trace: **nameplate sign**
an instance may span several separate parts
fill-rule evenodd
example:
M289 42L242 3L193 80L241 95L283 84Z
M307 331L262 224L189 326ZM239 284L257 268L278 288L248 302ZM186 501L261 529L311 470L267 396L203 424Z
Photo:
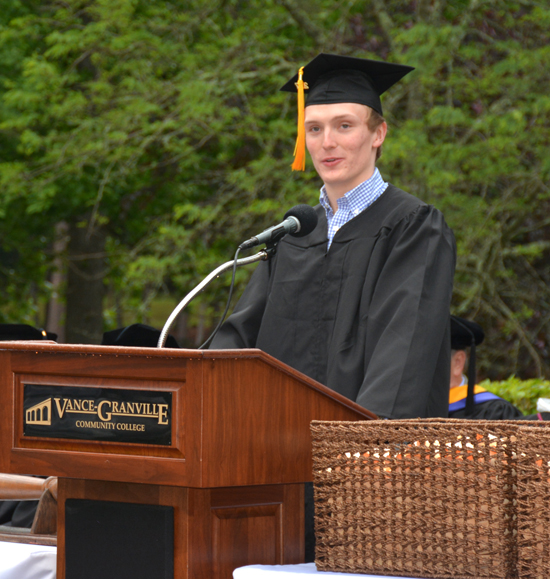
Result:
M24 436L29 437L55 438L163 445L171 445L172 417L172 393L162 391L148 391L100 387L91 388L28 384L24 384Z

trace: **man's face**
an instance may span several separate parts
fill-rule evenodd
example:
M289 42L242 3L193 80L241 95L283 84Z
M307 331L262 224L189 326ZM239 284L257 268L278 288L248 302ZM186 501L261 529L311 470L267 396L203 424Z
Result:
M337 103L339 104L315 105L306 107L305 112L306 144L316 170L322 179L329 195L340 197L373 175L377 149L383 142L388 128L383 122L374 133L367 127L367 120L370 110L367 106L354 103Z

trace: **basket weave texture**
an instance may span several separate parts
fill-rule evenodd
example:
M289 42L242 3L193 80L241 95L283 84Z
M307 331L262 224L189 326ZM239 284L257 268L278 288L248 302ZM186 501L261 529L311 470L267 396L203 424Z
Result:
M521 428L518 443L517 471L518 475L517 489L518 517L518 574L521 579L550 579L550 433L547 429Z
M457 579L501 579L524 578L550 578L549 567L540 568L538 557L549 558L550 506L548 491L548 464L537 468L534 480L532 452L524 452L520 464L521 509L518 505L517 485L517 448L519 439L523 448L544 434L546 442L536 447L535 455L545 447L550 449L550 434L544 429L520 426L518 422L447 420L430 420L347 422L312 422L315 501L316 560L318 570ZM533 508L545 515L534 531L532 526ZM518 562L518 518L521 527L519 544L522 560Z

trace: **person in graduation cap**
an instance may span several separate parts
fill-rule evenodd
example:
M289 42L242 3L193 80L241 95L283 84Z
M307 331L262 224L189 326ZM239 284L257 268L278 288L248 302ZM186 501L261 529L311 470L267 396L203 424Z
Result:
M521 411L509 402L477 385L475 364L476 360L476 346L482 343L484 339L483 329L477 323L455 316L451 316L451 366L449 400L449 418L481 419L486 420L520 419L524 417ZM466 348L470 348L470 358L467 379L464 375L464 370L467 360Z
M323 184L317 208L318 224L311 233L303 237L286 236L279 244L275 258L259 264L235 309L212 342L211 348L259 348L384 418L447 416L450 357L449 311L456 255L454 237L440 211L385 181L376 166L388 127L383 117L380 95L414 69L408 66L321 53L280 90L298 93L298 132L293 169L304 170L306 146Z
M449 400L449 418L492 420L531 420L546 421L550 420L550 412L538 412L534 414L525 415L510 402L488 391L476 384L476 346L482 343L484 339L483 329L477 323L455 316L451 316L451 366ZM464 374L464 369L468 360L466 350L470 347L470 357L468 365L468 378Z

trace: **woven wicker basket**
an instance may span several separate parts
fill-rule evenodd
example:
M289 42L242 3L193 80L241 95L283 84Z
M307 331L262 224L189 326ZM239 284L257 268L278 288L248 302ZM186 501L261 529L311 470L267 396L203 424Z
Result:
M526 479L521 495L520 550L527 563L518 564L516 480L516 449L520 430L535 439L546 431L532 427L522 427L514 422L446 420L429 420L350 422L312 422L315 499L316 563L319 570L458 579L516 579L521 568L523 577L549 578L548 566L544 572L533 574L534 559L545 549L544 557L548 559L549 533L548 466L538 468L536 482L531 480L532 456L525 452L520 472ZM544 533L534 532L531 524L533 507L544 513ZM546 433L545 440L537 449L550 448ZM540 486L544 486L543 498L539 499Z

